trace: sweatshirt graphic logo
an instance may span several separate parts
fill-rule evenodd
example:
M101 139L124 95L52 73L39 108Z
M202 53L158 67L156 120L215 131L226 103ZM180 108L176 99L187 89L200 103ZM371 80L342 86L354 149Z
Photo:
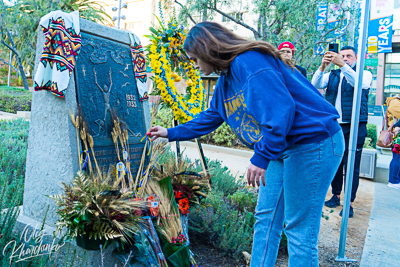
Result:
M253 146L256 142L260 141L263 136L258 122L247 112L247 108L244 99L242 90L240 91L232 97L228 99L224 100L224 105L226 114L228 119L228 123L233 130L246 145Z

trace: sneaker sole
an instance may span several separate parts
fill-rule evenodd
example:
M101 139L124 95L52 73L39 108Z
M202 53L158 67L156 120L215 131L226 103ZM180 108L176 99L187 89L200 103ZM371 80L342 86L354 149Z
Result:
M400 184L390 184L389 182L388 187L400 190Z
M349 215L349 218L353 218L354 215ZM339 214L340 217L342 217L342 214Z
M340 204L336 205L327 205L325 202L325 206L332 208L336 208L336 207L340 206Z

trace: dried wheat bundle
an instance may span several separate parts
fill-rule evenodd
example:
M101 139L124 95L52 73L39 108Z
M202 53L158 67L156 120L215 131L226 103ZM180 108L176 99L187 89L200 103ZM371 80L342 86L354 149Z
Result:
M151 174L152 170L158 162L160 157L164 154L165 150L165 145L159 140L158 140L154 142L151 148L149 164L148 165L143 173L141 173L138 186L138 196L142 196L145 191L146 186Z
M88 147L87 140L86 132L88 132L88 130L87 126L85 122L82 123L82 128L80 132L80 136L82 141L83 141L85 147L85 151L88 153L89 149ZM88 165L90 174L91 173L93 172L92 168L91 161L89 154L88 155L87 153L88 161Z
M145 160L145 157L147 149L148 144L149 142L151 146L151 140L149 137L145 136L146 141L145 144L144 149L142 153L141 162L138 171L135 181L134 187L136 188L138 184L139 177L143 176L142 171ZM151 131L150 130L153 124L155 118L157 114L159 102L157 102L152 108L152 115L149 128L147 132L147 133ZM148 172L150 172L150 169L147 169ZM153 151L154 147L154 145L152 149ZM143 191L144 190L140 191L143 192Z
M71 121L74 126L76 130L77 143L78 155L78 161L80 158L80 151L79 134L79 128L82 120L80 116L76 116L76 119L75 116L71 113L69 113L69 114ZM79 163L80 167L81 172L82 171L81 166Z
M174 198L171 199L171 193L166 186L161 187L158 181L151 179L148 182L146 189L146 193L150 195L156 195L160 198L159 211L160 216L157 222L160 231L167 240L171 243L173 238L175 238L183 232L180 217L179 212L176 206Z

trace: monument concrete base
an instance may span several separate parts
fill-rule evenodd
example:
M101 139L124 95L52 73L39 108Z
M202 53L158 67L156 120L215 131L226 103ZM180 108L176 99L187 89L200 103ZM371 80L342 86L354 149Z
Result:
M17 237L29 244L18 250L18 247L15 247L14 262L25 259L28 257L32 258L36 257L40 259L47 256L47 248L53 248L54 252L51 257L52 266L78 266L87 267L91 266L102 267L124 266L122 262L113 252L116 247L112 244L102 251L98 250L96 251L86 250L78 246L75 241L67 242L61 242L60 237L54 238L54 233L56 229L54 224L51 225L43 224L43 221L39 221L23 215L23 206L19 206L20 214L13 229L18 235ZM32 252L32 248L38 248L40 247L45 248L45 251L35 254L26 254L28 247ZM23 255L19 257L21 250L23 250ZM41 241L38 237L42 237ZM43 232L41 230L43 225Z

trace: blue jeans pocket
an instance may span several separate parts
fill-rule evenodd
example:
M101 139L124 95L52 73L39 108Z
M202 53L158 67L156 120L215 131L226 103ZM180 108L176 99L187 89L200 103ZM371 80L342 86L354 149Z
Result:
M345 148L344 145L344 138L342 132L343 131L340 131L333 136L331 137L332 143L333 154L336 156L343 157Z

